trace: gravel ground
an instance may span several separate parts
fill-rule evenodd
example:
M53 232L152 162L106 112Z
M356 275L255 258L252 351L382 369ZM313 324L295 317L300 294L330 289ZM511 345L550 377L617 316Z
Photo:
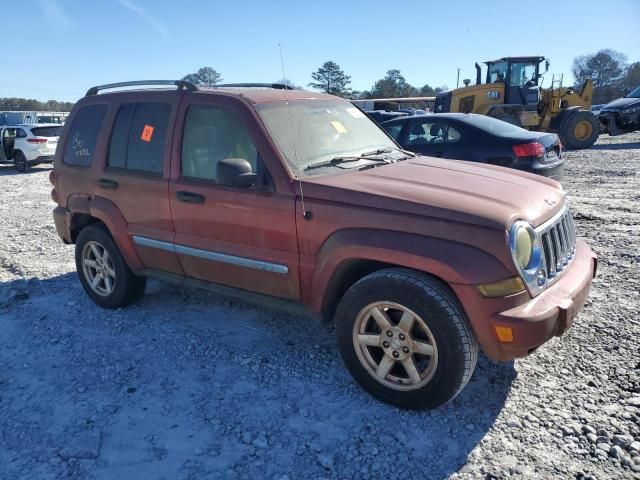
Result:
M314 319L261 310L205 293L152 282L143 301L125 310L104 311L89 301L75 275L73 248L59 242L52 221L47 167L36 167L32 173L17 176L11 166L0 167L0 478L364 478L640 478L640 277L640 133L613 138L604 137L589 151L569 152L565 186L573 206L578 230L600 257L599 270L589 301L569 333L548 343L526 359L495 365L482 357L470 385L452 404L433 412L406 412L378 403L355 385L340 362L330 326L319 325Z

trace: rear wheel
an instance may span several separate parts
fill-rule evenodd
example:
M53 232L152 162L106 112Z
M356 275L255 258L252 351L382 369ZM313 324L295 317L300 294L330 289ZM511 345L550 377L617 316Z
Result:
M598 118L590 112L577 110L570 113L562 120L558 133L561 141L564 148L571 149L585 149L590 147L597 141L600 131L600 126Z
M437 280L409 270L391 269L376 272L360 280L349 289L339 304L336 314L336 333L341 356L353 376L364 389L382 401L404 408L435 408L447 403L457 396L470 379L476 365L478 350L477 341L459 304L447 287Z
M14 165L17 171L22 173L26 172L29 168L29 164L24 154L20 151L15 151L13 155Z
M83 229L78 236L76 243L76 251L75 255L77 271L83 287L91 299L100 306L106 308L117 308L126 306L138 300L144 293L146 285L146 278L135 275L129 268L112 238L106 230L98 226L91 225Z

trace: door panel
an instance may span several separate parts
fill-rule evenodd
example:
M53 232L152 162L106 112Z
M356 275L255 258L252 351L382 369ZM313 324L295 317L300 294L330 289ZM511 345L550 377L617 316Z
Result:
M179 96L160 96L151 94L135 102L123 102L112 115L112 134L110 138L106 162L96 181L95 193L116 203L127 223L127 232L133 241L137 252L145 267L179 274L183 273L177 254L171 249L175 236L169 201L169 183L172 128L178 105ZM167 244L168 248L156 248Z
M232 188L215 183L215 167L222 159L237 155L248 160L254 172L264 171L263 155L273 156L273 152L264 152L265 141L247 126L249 115L244 104L216 103L215 99L194 95L193 99L182 106L179 121L181 125L176 131L173 161L173 172L169 187L169 195L176 234L175 238L176 252L187 276L288 299L299 298L298 250L295 220L295 196L290 192L279 193L272 187ZM182 170L193 177L182 177Z

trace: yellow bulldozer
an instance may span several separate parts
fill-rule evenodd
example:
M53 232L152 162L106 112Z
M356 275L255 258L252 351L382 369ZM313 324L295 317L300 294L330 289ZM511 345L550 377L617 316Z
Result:
M530 130L556 132L565 148L572 149L581 149L588 148L596 142L600 132L599 120L590 111L593 87L592 82L589 78L579 90L562 86L562 77L552 77L551 84L548 88L542 88L543 75L549 70L549 62L544 56L531 56L529 57L506 57L491 61L484 62L487 67L485 81L482 83L482 68L476 63L476 85L470 85L470 80L463 80L465 86L437 94L434 109L436 113L454 112L483 114L509 122ZM540 71L543 64L545 71Z

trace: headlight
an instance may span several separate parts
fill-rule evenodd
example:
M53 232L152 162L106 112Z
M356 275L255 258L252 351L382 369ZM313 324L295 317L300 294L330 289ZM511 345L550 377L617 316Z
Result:
M526 269L530 262L533 248L533 240L528 230L523 226L518 226L515 230L515 238L514 253L518 265Z
M540 240L537 233L529 223L522 220L514 222L509 232L509 245L514 263L518 270L522 279L532 292L537 292L544 288L546 281L546 275L542 265L542 249Z

